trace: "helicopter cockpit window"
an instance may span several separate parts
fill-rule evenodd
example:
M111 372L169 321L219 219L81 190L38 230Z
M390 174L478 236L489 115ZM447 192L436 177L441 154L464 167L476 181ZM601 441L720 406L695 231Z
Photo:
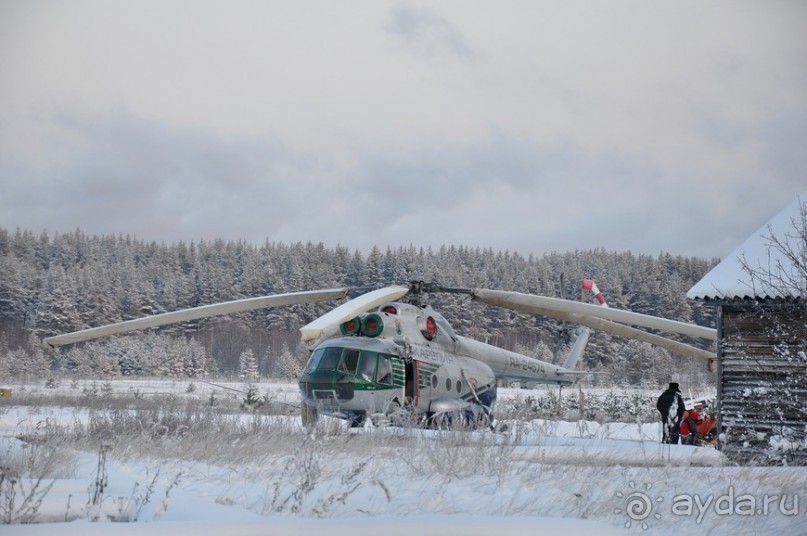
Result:
M341 362L340 362L338 370L347 374L352 375L356 373L359 357L359 350L346 348L343 353Z
M339 362L342 351L342 349L337 347L329 347L325 348L319 349L313 353L305 372L309 373L315 370L334 370Z
M323 350L317 350L312 354L304 371L307 374L315 370L318 365L321 358L324 352Z
M336 368L339 362L341 356L342 350L341 348L326 348L322 358L317 368L320 370L331 370Z
M378 376L377 383L390 385L393 383L392 378L392 368L390 356L380 355L378 362Z
M358 370L358 375L366 381L372 381L374 376L376 365L376 352L366 352L362 352L361 358Z

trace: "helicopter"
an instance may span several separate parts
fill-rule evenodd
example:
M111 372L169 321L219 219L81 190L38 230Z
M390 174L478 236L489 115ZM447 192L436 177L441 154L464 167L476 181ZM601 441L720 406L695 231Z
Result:
M312 351L298 383L302 402L301 419L306 427L315 424L321 414L347 420L353 428L362 426L368 418L394 424L493 426L498 381L571 386L589 372L576 370L593 329L656 344L679 354L713 362L715 353L633 327L638 326L715 341L714 329L608 307L594 282L585 278L582 288L595 294L597 304L499 290L443 287L437 284L418 281L371 290L341 304L300 329L302 339ZM562 365L550 363L457 334L445 317L429 305L427 295L438 292L464 294L484 303L532 314L538 314L576 323L575 338ZM54 348L101 337L213 316L265 308L347 299L351 288L335 288L242 299L170 312L45 338L42 346Z

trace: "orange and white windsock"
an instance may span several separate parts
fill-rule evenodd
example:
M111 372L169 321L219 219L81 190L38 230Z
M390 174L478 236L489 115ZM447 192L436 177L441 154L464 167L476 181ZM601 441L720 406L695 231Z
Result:
M582 286L583 290L589 291L595 294L595 298L600 305L604 307L608 307L608 306L602 294L596 285L593 280L587 279L582 280Z

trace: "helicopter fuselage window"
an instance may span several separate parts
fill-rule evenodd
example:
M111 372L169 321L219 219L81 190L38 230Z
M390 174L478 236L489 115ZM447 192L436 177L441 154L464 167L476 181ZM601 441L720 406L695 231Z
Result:
M460 380L457 380L456 385L456 389L457 393L461 393L462 389L462 384Z
M433 389L436 389L438 385L439 380L436 374L434 374L431 379L431 384Z

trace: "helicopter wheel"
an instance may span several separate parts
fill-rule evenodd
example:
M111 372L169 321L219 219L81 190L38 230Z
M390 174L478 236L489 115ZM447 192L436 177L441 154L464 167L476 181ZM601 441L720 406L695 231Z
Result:
M496 431L495 421L485 408L478 411L469 410L448 412L432 414L428 419L428 426L440 430L451 431L466 430L464 431L487 430Z
M307 428L312 427L316 425L318 421L318 412L316 408L311 407L303 403L301 411L301 419L303 426Z
M360 412L352 415L348 421L350 428L359 428L363 427L367 417L366 413Z
M405 402L403 406L396 397L390 404L385 412L388 423L393 426L400 427L414 427L419 425L417 418L415 416L411 402Z
M495 419L495 418L488 408L483 407L481 412L477 415L473 417L474 429L480 430L484 429L492 431L500 431Z
M465 416L462 412L447 412L434 414L429 419L429 427L434 428L438 430L447 431L467 429L467 420Z

